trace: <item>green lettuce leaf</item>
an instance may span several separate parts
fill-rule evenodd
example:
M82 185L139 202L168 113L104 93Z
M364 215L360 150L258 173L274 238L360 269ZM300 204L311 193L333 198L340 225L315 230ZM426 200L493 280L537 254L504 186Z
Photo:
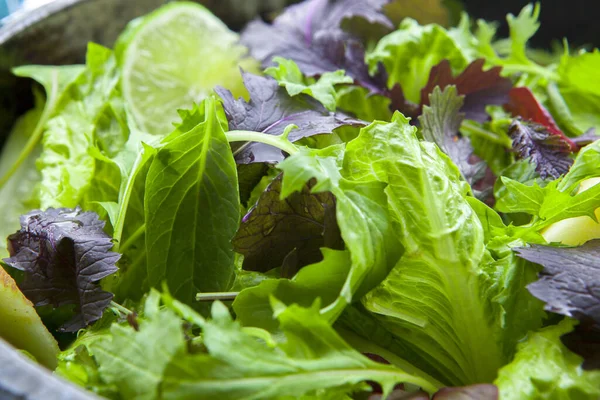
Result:
M585 52L573 55L564 54L560 61L557 71L560 76L557 87L549 86L547 90L551 106L559 122L563 124L569 132L575 135L579 135L591 128L600 129L600 87L597 83L596 75L600 64L600 53L597 49L592 52Z
M145 319L140 319L138 328L113 324L110 329L110 335L106 335L88 345L99 366L99 373L103 381L116 387L123 398L139 400L145 399L150 400L159 398L159 391L166 368L176 354L184 349L185 343L180 319L172 310L159 310L160 294L153 290L146 301L144 311Z
M321 157L310 151L305 151L288 158L279 166L284 172L282 196L286 197L293 192L301 190L306 182L314 178L318 181L312 192L329 191L336 196L336 218L345 244L350 253L352 263L345 281L335 302L327 306L325 312L329 313L331 320L335 320L345 306L378 284L388 273L404 251L393 231L392 219L387 203L384 183L378 181L375 176L352 177L352 171L345 167L340 172L337 157ZM376 129L378 125L376 124L364 129ZM344 155L344 164L349 162Z
M586 92L600 96L600 85L597 81L597 72L600 67L600 51L596 49L592 52L586 52L579 54L562 56L558 71L560 75L560 83L572 90L579 92Z
M470 191L456 167L434 144L418 141L413 129L406 129L408 122L401 114L397 114L391 123L380 126L378 130L363 130L357 140L349 144L347 152L356 160L348 169L361 175L373 170L388 186L386 191L400 238L407 251L398 264L381 284L362 299L366 309L375 314L386 328L435 360L438 369L450 381L454 375L460 384L490 381L504 361L499 343L487 338L498 337L489 300L486 295L491 279L480 266L484 256L484 233L477 215L465 200Z
M22 149L18 150L18 155L13 162L10 168L5 171L0 179L0 187L2 187L19 168L21 164L27 161L32 155L42 138L47 122L56 112L63 98L67 89L81 74L85 67L80 65L62 66L52 66L31 65L14 68L12 71L16 76L31 78L38 82L44 88L46 96L46 100L43 111L39 117L36 125L30 127L29 137L28 141L24 144Z
M572 188L585 179L592 178L600 176L600 141L595 141L579 151L576 158L567 175L562 180L559 185L560 189Z
M94 181L103 180L111 182L117 191L116 201L104 201L98 202L106 211L113 226L114 249L123 255L119 263L119 271L113 279L105 280L102 286L115 294L115 298L119 301L126 298L137 300L149 289L147 274L145 237L145 222L144 205L146 177L156 150L152 145L157 145L160 137L141 132L130 122L130 133L127 141L121 150L112 159L99 151L93 152L97 160L97 165ZM98 191L91 188L85 197L90 197ZM99 170L98 165L106 166Z
M282 328L282 337L276 337L260 329L243 327L231 317L229 310L220 301L212 304L212 319L205 319L190 308L167 294L161 296L165 307L160 306L160 294L152 289L147 299L142 316L129 326L116 323L108 330L104 328L87 332L76 343L80 352L69 351L62 357L61 370L72 380L83 376L94 388L99 377L105 390L116 389L121 398L136 399L205 399L217 397L223 399L344 398L347 394L371 389L365 381L378 382L387 395L397 383L407 382L419 386L432 393L442 386L434 380L419 377L388 364L374 362L354 349L343 340L319 313L319 302L306 309L296 305L287 308L281 303L274 301L275 315ZM67 369L67 360L85 361L84 370ZM202 329L202 336L196 336L187 326Z
M319 304L307 309L294 305L288 308L276 303L277 315L285 339L277 341L264 331L246 330L232 319L227 308L218 302L213 304L211 321L202 322L203 342L209 353L175 357L166 371L164 381L164 399L192 399L217 397L221 399L270 399L313 395L317 398L330 398L332 389L339 395L341 387L345 393L363 390L362 382L369 380L379 383L387 395L397 382L408 382L421 386L429 391L435 391L436 386L425 379L412 376L390 365L373 362L345 343L319 314ZM266 341L266 343L251 336L250 331Z
M390 107L391 102L389 98L385 96L376 94L371 94L368 89L358 86L341 87L337 94L337 106L341 109L353 113L356 117L366 121L372 121L376 120L383 121L387 121L391 120L392 114Z
M586 216L596 221L595 211L600 205L600 189L598 185L590 187L589 190L574 192L584 180L597 177L600 173L598 167L599 149L600 143L595 142L581 149L569 171L563 178L548 182L540 181L527 174L530 177L521 182L505 176L501 177L502 190L497 197L496 210L507 213L525 213L535 217L529 220L527 226L530 231L539 231L556 222L575 217Z
M5 238L20 229L19 217L33 208L40 207L35 200L35 188L41 177L35 166L35 161L41 150L39 144L20 166L15 170L10 178L0 189L0 205L3 211L0 217L0 239L0 258L9 257ZM26 146L40 119L43 112L43 103L38 97L36 107L25 114L17 120L3 147L0 156L0 176L4 176L9 171L16 161L22 148Z
M275 78L279 83L279 85L285 87L290 96L295 96L301 93L307 94L318 100L330 111L335 111L336 107L337 99L336 85L343 84L353 84L353 78L346 76L344 70L339 70L335 72L326 72L321 75L318 80L314 78L304 77L298 66L294 61L285 59L280 57L276 57L272 60L277 63L277 66L266 69L265 73Z
M117 96L118 73L115 59L111 51L98 45L91 44L88 49L88 53L86 69L68 89L57 108L55 116L48 121L42 142L43 149L37 164L43 177L39 188L40 204L42 208L55 207L74 207L78 205L89 188L94 177L96 162L90 151L95 142L96 120L103 114L104 108L113 96Z
M434 24L422 26L412 19L405 19L400 25L399 29L382 38L372 52L367 55L367 61L373 74L376 71L379 63L383 63L388 73L388 87L392 87L397 83L401 84L405 97L414 103L419 103L421 89L426 86L431 68L445 59L449 61L451 68L455 74L463 70L469 61L459 45L445 29L438 25Z
M144 201L146 250L148 261L148 281L150 286L158 286L164 279L173 289L174 295L187 303L192 303L197 292L215 292L228 290L233 280L234 254L231 241L237 231L240 214L240 205L235 162L224 131L226 126L225 117L215 98L205 100L199 107L203 121L185 133L175 132L167 138L153 159L147 175Z
M518 345L518 350L513 361L500 369L498 376L494 383L498 386L500 393L500 398L509 400L514 399L525 400L532 399L597 399L600 395L600 371L584 371L581 366L581 358L568 350L560 341L560 336L571 331L573 327L573 320L566 319L559 324L542 329L529 335L526 340Z

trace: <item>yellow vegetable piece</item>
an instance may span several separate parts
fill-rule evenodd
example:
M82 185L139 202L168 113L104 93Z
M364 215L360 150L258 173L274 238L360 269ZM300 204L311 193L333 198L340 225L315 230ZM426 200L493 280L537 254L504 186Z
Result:
M41 364L52 370L56 369L59 349L57 342L41 321L31 302L26 298L18 288L14 280L0 266L0 337L19 349L25 350L35 357Z
M576 246L581 245L590 240L600 238L600 225L588 216L581 216L560 221L551 225L542 232L542 235L548 243L557 242L567 245ZM600 178L591 178L582 182L578 191L580 193L600 183ZM596 219L600 220L600 208L595 210Z

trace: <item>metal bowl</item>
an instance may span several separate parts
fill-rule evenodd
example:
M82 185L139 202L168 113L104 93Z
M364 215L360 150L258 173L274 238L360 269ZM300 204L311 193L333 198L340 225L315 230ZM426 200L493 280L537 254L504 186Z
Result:
M12 67L28 64L58 65L84 62L87 43L91 41L110 47L129 21L147 13L163 4L167 0L57 0L32 11L15 14L0 27L0 138L5 138L15 119L32 105L30 81L14 77L10 72ZM97 399L97 397L53 375L27 358L0 338L0 400L62 400ZM209 8L233 29L239 29L248 21L257 16L279 10L294 0L195 0Z

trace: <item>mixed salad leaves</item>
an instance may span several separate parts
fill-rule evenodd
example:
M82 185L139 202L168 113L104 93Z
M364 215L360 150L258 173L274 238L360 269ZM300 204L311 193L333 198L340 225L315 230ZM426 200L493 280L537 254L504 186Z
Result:
M600 127L600 52L569 49L541 58L526 47L539 26L539 3L507 17L511 36L497 39L496 24L463 16L455 27L447 28L447 14L437 1L420 22L406 15L414 4L405 0L308 0L289 7L271 21L252 20L238 37L201 5L175 2L131 23L112 50L90 43L85 66L19 66L13 73L34 80L35 107L20 118L3 148L0 167L2 257L4 270L0 268L0 335L57 374L109 399L380 399L599 399L600 393L600 142L594 131ZM204 34L223 43L211 48Z

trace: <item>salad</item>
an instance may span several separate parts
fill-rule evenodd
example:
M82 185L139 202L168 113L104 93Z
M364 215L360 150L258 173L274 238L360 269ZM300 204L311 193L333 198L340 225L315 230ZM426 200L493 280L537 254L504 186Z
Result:
M0 157L1 230L0 337L56 374L108 399L600 399L600 144L595 129L600 127L600 51L570 48L567 41L555 52L533 51L526 44L539 27L540 4L528 5L517 15L508 14L509 38L497 38L495 24L461 15L458 23L449 28L450 13L434 0L426 13L410 14L412 2L403 0L308 0L289 7L269 21L256 19L237 34L199 4L176 1L130 23L112 50L90 42L85 65L17 67L14 75L34 79L35 106L15 123Z

